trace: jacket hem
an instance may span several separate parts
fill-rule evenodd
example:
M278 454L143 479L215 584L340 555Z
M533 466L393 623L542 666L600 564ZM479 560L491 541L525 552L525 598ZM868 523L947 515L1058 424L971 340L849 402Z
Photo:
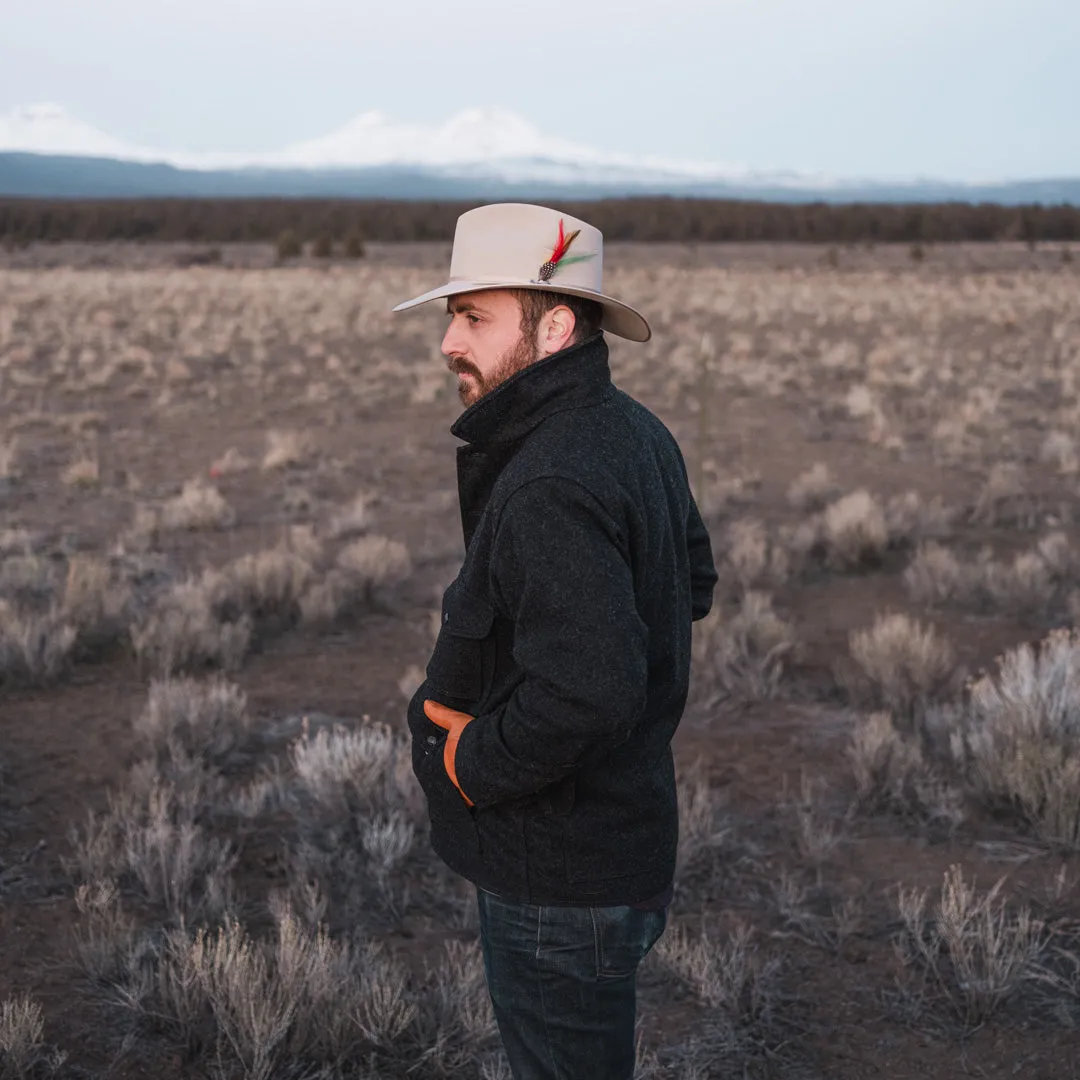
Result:
M651 900L673 886L674 875L672 870L660 867L637 873L599 881L561 882L540 885L523 885L520 881L508 880L493 873L486 867L479 868L449 857L433 845L434 853L455 873L480 889L517 902L542 906L630 906Z

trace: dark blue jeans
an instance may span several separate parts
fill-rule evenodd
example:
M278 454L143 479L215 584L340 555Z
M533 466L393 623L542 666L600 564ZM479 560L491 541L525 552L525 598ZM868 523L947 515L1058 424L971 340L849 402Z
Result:
M666 910L644 911L628 907L562 907L525 904L478 890L480 934L487 983L501 1037L515 1080L632 1080L635 1063L636 969L666 928Z

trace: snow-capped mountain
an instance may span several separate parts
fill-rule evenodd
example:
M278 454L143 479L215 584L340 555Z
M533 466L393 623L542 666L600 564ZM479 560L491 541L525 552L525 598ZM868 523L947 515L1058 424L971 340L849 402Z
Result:
M26 106L19 106L0 114L0 152L17 151L41 154L101 157L135 161L162 161L162 154L116 139L77 119L58 104L41 103Z
M946 200L1080 204L1080 180L1070 179L973 184L917 179L859 181L797 171L767 173L711 162L605 151L548 135L514 112L495 107L467 109L436 125L398 122L379 111L364 112L330 133L258 153L205 153L138 145L110 136L55 104L36 104L0 112L0 195L58 198L119 197L254 197L475 199L552 197L579 198L661 195L753 199L784 202L827 201L925 202Z
M801 174L758 175L742 169L707 162L665 159L657 156L604 153L582 144L545 135L524 118L508 110L494 107L466 109L438 125L399 123L378 110L362 113L335 131L269 151L253 153L200 153L140 146L117 139L76 118L59 105L49 103L17 107L0 115L0 151L72 156L95 156L123 161L164 163L183 169L355 169L405 167L442 170L458 176L482 173L513 181L534 180L583 183L638 178L644 181L767 180L771 183L820 185L829 181L824 177Z

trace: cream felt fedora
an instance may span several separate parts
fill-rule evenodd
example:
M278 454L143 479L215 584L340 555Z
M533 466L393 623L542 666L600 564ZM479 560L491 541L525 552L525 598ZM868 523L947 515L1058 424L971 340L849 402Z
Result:
M602 293L603 234L588 223L556 210L532 204L502 203L479 207L458 217L452 251L449 282L392 308L397 312L460 293L499 288L524 288L564 293L591 299L603 306L602 329L626 339L643 342L651 337L650 327L640 312Z

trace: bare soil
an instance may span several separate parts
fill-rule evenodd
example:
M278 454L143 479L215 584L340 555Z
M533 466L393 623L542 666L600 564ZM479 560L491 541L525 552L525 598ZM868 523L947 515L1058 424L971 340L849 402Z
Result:
M1063 863L1075 878L1078 857L1051 855L1028 843L1012 823L974 816L954 835L937 835L895 819L856 816L819 868L799 854L781 804L805 772L821 778L839 827L852 794L846 750L852 711L834 677L833 662L847 650L848 635L885 609L911 611L947 632L969 672L990 666L1004 648L1042 636L1049 623L1007 614L920 610L907 599L899 577L907 558L889 556L880 567L789 582L776 592L777 606L798 626L802 650L779 699L687 713L674 744L681 765L702 760L724 800L737 841L756 851L750 870L733 855L707 904L755 925L765 946L784 960L782 984L789 998L790 1045L774 1061L771 1074L838 1078L1013 1077L1054 1080L1080 1076L1080 1041L1073 1026L1027 999L1013 1002L976 1030L965 1030L939 1002L919 1011L897 991L904 978L892 946L897 885L938 888L947 867L957 862L984 887L1008 874L1010 895L1038 905ZM74 395L47 378L39 388L4 381L0 430L18 428L23 467L19 482L0 483L0 525L25 528L63 550L106 551L138 502L166 496L232 446L258 461L269 428L307 430L319 444L314 464L287 472L227 474L215 482L238 514L232 530L167 534L161 547L175 566L193 570L272 545L291 521L311 520L365 488L379 492L378 531L407 542L416 570L389 610L367 614L326 633L297 629L263 644L235 677L267 725L295 715L376 716L403 727L405 698L397 683L408 665L426 663L429 612L463 556L450 425L460 412L451 377L435 401L410 401L407 393L308 400L302 391L323 363L287 342L272 356L273 383L248 386L235 369L212 359L164 399L155 386L120 377ZM45 688L0 687L0 999L27 991L44 1004L47 1039L67 1051L70 1076L181 1076L185 1068L162 1049L118 1047L106 1013L79 982L72 958L73 888L61 864L73 825L98 808L133 759L132 718L146 698L147 678L123 647ZM613 379L660 415L682 445L692 477L701 458L713 460L718 477L756 474L746 504L713 507L714 549L729 521L750 512L771 523L793 519L784 492L811 463L824 461L847 492L864 486L884 499L909 490L970 511L987 475L979 459L941 463L931 439L908 435L902 455L868 440L858 420L809 405L805 392L718 392L705 438L689 393L676 400L661 392L664 371L628 371L632 345L613 350ZM780 272L853 277L872 272L949 283L955 275L1074 275L1056 249L969 245L931 249L917 266L906 249L782 247L611 246L605 265L663 289L665 272L716 266L736 275ZM63 245L0 256L0 272L121 274L174 266L185 248ZM859 929L834 951L805 941L783 920L769 891L784 870L807 884L821 911L850 897L865 905ZM646 1046L692 1037L703 1013L649 962L642 974L641 1008ZM1037 463L1026 450L1041 529L1061 526L1076 543L1077 482ZM450 252L447 245L371 246L363 272L394 274L406 292L422 270L435 282ZM374 363L388 357L437 370L438 319L431 318L420 336L355 343ZM962 524L952 540L973 549L989 541L1002 553L1033 544L1039 529ZM100 461L102 483L89 493L57 479L75 449L89 439ZM268 248L225 250L222 269L193 268L183 273L215 275L274 263ZM33 408L58 416L92 412L88 430L26 421ZM662 333L677 345L680 295L652 295L654 303L674 309ZM308 514L283 509L288 491L303 488L315 509ZM1057 916L1080 920L1080 899L1071 891L1056 907ZM848 327L849 336L869 348L876 324L863 320ZM415 929L398 935L402 949L425 949L428 937ZM689 897L671 919L692 922L698 914ZM261 870L251 854L242 873L256 879ZM334 347L350 347L347 327Z

